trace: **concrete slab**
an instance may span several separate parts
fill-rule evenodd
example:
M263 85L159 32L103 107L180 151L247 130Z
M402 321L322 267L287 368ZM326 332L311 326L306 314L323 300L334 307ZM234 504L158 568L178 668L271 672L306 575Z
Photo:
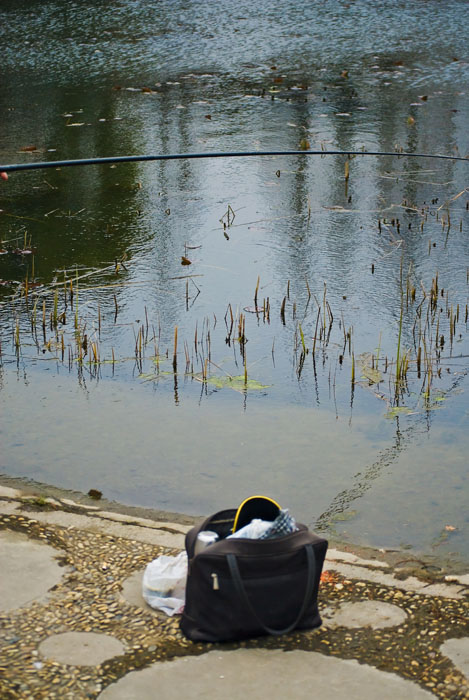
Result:
M0 501L0 513L8 515L12 514L23 515L48 525L56 525L69 528L73 527L79 529L132 539L139 541L175 549L183 549L187 526L177 523L157 523L151 520L152 527L141 524L126 524L137 522L134 518L125 515L123 522L119 522L115 519L110 519L89 514L71 513L59 510L51 511L32 511L23 510L20 503L13 501Z
M1 485L0 486L0 498L14 498L12 499L19 498L21 495L21 491L18 490L13 488Z
M62 504L73 507L78 508L84 509L90 511L99 511L101 507L76 502L71 499L65 498L61 498L60 501Z
M389 568L389 563L381 561L377 559L363 559L356 555L349 552L344 552L333 548L329 548L326 557L326 562L333 561L341 561L362 566L368 566L380 568Z
M105 689L99 696L99 700L153 700L157 696L169 700L199 700L203 698L216 698L220 700L283 700L290 698L297 700L311 700L322 698L329 700L391 700L402 697L408 700L430 700L434 696L413 683L399 677L353 661L324 656L318 653L299 650L284 652L280 650L250 649L239 649L235 651L222 652L215 650L198 657L183 657L170 662L156 663L142 671L132 672L116 683Z
M333 627L342 626L354 628L361 627L369 627L376 629L397 626L405 622L407 615L400 607L385 602L377 601L364 601L355 603L344 603L329 619L324 615L326 627Z
M411 592L415 592L430 596L442 596L448 598L460 599L464 598L466 591L461 585L449 583L434 583L430 584L415 577L411 576L405 579L399 579L389 573L383 571L373 570L366 567L355 564L350 564L340 561L328 561L326 565L326 569L336 571L347 578L378 583L382 585L394 587Z
M69 632L60 634L52 635L39 645L39 653L45 658L62 664L82 666L98 666L106 660L124 653L125 647L118 639L106 634L79 632Z
M19 514L19 510L18 509L20 505L18 501L13 500L9 501L0 500L0 514L4 515Z
M160 529L175 534L185 534L191 529L192 525L185 525L181 523L174 523L167 521L157 521L146 518L125 514L117 513L113 511L106 511L98 510L97 515L104 518L118 522L136 524L154 529Z
M64 568L60 566L57 561L58 551L50 546L30 539L25 535L3 529L0 533L0 610L5 612L28 605L35 600L43 600L50 588L59 582L64 572Z
M453 663L466 677L469 681L469 637L461 638L448 639L440 648L441 652L450 659Z

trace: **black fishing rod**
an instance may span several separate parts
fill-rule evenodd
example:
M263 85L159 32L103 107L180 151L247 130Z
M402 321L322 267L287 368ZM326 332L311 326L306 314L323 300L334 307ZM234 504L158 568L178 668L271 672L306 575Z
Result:
M469 161L469 157L421 153L335 150L328 151L318 150L273 150L271 151L249 151L215 152L168 154L117 156L55 161L0 165L0 172L8 173L17 171L90 165L111 164L152 161L162 161L192 159L228 158L278 156L388 156L402 158L426 158L456 161Z

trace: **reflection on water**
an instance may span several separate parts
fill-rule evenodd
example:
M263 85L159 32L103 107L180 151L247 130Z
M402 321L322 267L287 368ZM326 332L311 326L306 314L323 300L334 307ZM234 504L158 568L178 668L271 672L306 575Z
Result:
M428 159L377 158L293 157L165 162L13 174L0 193L0 303L3 473L76 489L100 488L107 496L126 502L194 513L207 512L254 491L269 491L307 521L353 540L469 556L465 493L468 258L467 165ZM399 150L465 155L468 151L466 35L460 21L463 2L421 2L279 3L267 6L238 3L118 2L20 3L5 0L0 11L4 72L0 97L1 119L0 162L11 162L125 154L283 148Z

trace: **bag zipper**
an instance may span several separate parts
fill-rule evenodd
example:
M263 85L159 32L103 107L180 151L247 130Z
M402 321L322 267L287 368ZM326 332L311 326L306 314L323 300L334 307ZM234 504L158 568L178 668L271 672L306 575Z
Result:
M218 574L216 573L211 573L212 580L213 584L212 583L213 590L219 590L219 583Z

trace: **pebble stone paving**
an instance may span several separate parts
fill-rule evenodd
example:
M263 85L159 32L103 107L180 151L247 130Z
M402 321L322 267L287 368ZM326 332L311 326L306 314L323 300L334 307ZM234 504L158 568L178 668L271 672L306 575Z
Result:
M157 661L188 655L198 655L213 649L255 648L314 651L345 659L354 659L411 680L441 699L462 700L469 698L469 680L439 649L445 641L469 636L469 597L455 599L425 595L367 581L349 580L334 570L323 573L319 603L332 616L347 603L381 602L398 607L406 616L398 626L374 629L370 626L359 627L329 626L325 623L319 630L294 633L279 638L265 637L236 644L198 644L185 639L179 630L178 618L168 618L164 614L130 604L121 595L124 581L160 554L177 554L176 550L90 531L42 524L32 517L21 515L0 515L0 528L24 533L55 548L63 568L63 576L47 600L8 612L0 613L0 696L3 700L96 699L102 690L132 670L145 667ZM42 656L39 647L48 637L70 632L83 632L109 635L122 642L123 652L95 666L75 666Z

